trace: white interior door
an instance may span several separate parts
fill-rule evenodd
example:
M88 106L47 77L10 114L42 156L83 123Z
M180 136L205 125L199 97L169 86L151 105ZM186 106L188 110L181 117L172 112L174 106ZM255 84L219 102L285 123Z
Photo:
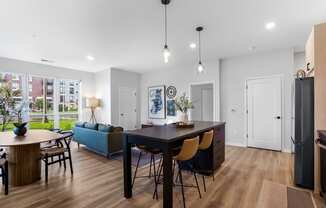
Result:
M205 88L207 89L202 89L202 106L201 104L202 110L202 120L205 121L213 121L213 89L211 88Z
M275 150L280 151L282 144L282 82L281 77L272 77L268 78L264 78L248 80L247 83L247 126L248 146L253 147Z
M119 89L119 125L123 127L126 130L131 130L136 128L137 126L137 100L136 89L123 87Z

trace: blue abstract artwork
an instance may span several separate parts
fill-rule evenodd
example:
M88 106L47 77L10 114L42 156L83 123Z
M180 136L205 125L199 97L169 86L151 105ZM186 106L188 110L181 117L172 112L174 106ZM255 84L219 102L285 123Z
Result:
M176 112L175 101L171 99L170 99L168 100L167 101L167 116L176 116Z
M149 106L148 104L149 109L148 110L149 114L149 118L160 119L164 119L165 117L165 86L157 86L153 87L149 87L148 92L148 98Z

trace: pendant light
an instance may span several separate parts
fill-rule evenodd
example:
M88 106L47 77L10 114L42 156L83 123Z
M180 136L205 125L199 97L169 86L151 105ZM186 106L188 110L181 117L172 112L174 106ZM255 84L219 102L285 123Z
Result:
M164 46L163 51L164 62L167 63L168 63L170 55L171 55L168 47L167 40L168 33L167 30L167 6L170 2L170 0L161 0L162 3L164 7L164 29L165 35L164 33L165 38L165 42Z
M202 63L201 45L201 32L202 32L204 28L201 26L200 26L196 28L196 30L198 33L198 52L199 62L197 68L197 69L199 73L203 73L204 71L204 67Z

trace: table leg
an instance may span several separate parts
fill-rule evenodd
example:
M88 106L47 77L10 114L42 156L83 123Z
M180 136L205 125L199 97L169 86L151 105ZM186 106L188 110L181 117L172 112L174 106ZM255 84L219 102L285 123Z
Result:
M124 155L124 194L125 198L131 198L132 196L132 176L131 171L132 173L131 160L131 145L128 141L128 137L124 135L123 157Z
M166 148L163 153L163 207L166 208L172 208L173 206L173 180L172 161L172 156L171 152L169 148Z
M40 144L30 144L28 145L12 146L8 148L9 176L9 183L13 186L18 186L27 185L32 183L38 180L40 180L41 176L41 172L40 149Z

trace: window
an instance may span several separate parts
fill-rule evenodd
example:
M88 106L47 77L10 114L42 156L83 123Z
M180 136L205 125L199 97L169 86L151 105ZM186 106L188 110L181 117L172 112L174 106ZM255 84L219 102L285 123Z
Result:
M75 122L78 120L79 98L78 96L74 96L74 93L75 87L70 87L75 85L79 86L79 81L67 80L59 80L60 86L63 86L63 90L64 92L68 92L70 93L62 96L60 96L59 111L59 124L60 128L65 130L70 129L74 126ZM77 89L79 89L78 86Z
M12 91L16 93L14 99L18 107L25 103L25 110L22 117L24 121L29 121L29 129L44 129L59 128L66 130L70 130L78 119L79 111L79 97L78 93L80 85L80 82L75 80L64 80L41 77L29 75L23 75L11 73L6 73L0 72L0 86L8 86ZM15 115L10 123L6 126L6 130L11 130L14 128L13 123L18 121ZM0 115L0 132L2 129L2 123L3 119ZM22 99L26 96L26 100Z
M50 79L32 76L31 78L32 90L33 91L29 91L29 109L30 115L29 127L32 129L50 129L54 128L54 113L53 108L54 104L53 79Z
M23 90L22 86L23 81L23 77L22 75L10 73L0 72L0 87L2 87L6 88L11 95L10 97L14 99L8 101L13 104L15 109L18 110L18 108L22 112L24 111L23 104ZM5 126L6 130L11 130L14 128L13 123L18 121L18 119L22 119L22 114L21 112L18 116L16 112L8 112L10 113L5 116L5 120L9 121L10 122L6 122ZM2 130L4 117L0 114L0 131Z
M69 93L72 94L74 94L74 88L72 87L69 88Z

